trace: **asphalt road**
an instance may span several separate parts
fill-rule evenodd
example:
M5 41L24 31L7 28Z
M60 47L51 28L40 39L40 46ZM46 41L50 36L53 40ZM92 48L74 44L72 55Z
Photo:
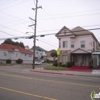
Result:
M0 66L0 100L91 100L90 95L92 91L95 91L96 93L100 92L100 78L96 77L92 77L74 76L59 75L39 73L32 72L25 70L27 67L29 68L31 67L26 66ZM24 69L24 72L23 70Z

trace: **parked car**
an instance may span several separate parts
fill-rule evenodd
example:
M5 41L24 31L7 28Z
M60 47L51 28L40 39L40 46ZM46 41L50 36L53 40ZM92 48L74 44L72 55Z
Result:
M41 65L43 63L40 61L35 61L35 65Z

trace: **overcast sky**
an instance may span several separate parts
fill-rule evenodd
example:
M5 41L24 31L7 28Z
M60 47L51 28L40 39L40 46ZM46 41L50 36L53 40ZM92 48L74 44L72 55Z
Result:
M69 27L67 28L71 29L77 26L80 26L86 29L96 28L100 28L100 0L38 0L38 5L43 7L41 8L43 9L38 9L37 26L37 35L43 34L56 33L64 26ZM27 26L35 23L28 18L30 17L34 19L34 14L35 16L34 10L30 9L35 7L35 0L0 0L0 38L7 38L19 36L27 36L30 34L25 34L26 32L33 32L33 29L30 27ZM49 36L51 35L43 37L38 38L36 45L41 47L47 50L56 49L58 48L58 41L55 35ZM24 43L24 45L28 45L31 48L33 45L33 40L31 39L19 39L15 41L20 41ZM100 41L100 30L95 30L91 32L93 32L99 41ZM0 40L0 43L4 42L2 41L4 40ZM29 33L31 34L33 33ZM7 33L4 33L5 32ZM11 35L8 35L9 34Z

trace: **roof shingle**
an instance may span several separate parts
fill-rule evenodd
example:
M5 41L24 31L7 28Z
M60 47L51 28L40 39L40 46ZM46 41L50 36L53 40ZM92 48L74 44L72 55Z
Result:
M27 50L19 46L8 44L1 44L0 47L0 49L12 51L14 51L14 49L18 49L20 51L18 52L28 53L32 54L33 53L29 50Z

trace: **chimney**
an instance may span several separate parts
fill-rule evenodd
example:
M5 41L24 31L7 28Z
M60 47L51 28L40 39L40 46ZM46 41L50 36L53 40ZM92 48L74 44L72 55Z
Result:
M25 50L26 48L28 51L29 47L30 46L25 46Z

